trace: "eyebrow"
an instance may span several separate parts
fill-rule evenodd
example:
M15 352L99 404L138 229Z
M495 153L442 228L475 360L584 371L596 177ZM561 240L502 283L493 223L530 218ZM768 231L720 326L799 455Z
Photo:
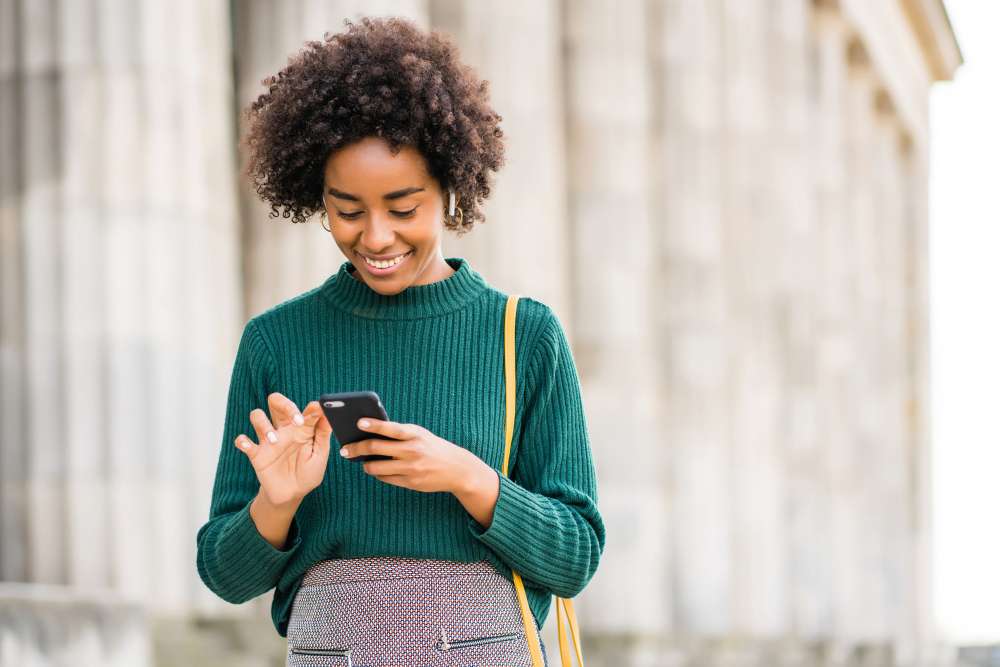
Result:
M414 193L424 191L424 188L416 187L409 187L403 189L391 192L383 195L383 199L388 200L393 200L402 198ZM327 192L336 198L341 199L358 202L360 198L354 195L337 190L336 188L330 187Z

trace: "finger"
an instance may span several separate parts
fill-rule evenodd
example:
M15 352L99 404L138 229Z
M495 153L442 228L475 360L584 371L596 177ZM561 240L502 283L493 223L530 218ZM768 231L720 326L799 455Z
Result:
M267 442L274 444L278 442L278 436L273 426L264 411L260 408L256 408L250 412L250 420L258 436L258 442L262 443Z
M405 452L399 442L374 439L367 439L344 445L341 449L341 455L347 458L354 458L365 455L372 454L379 454L391 456L397 456Z
M406 424L372 418L361 418L358 422L358 428L364 431L375 433L391 438L399 440L415 437L419 433L420 427L412 424Z
M364 471L368 474L375 476L384 476L409 474L410 471L408 462L396 460L381 460L367 461L362 464Z
M319 419L316 423L314 434L314 441L318 443L323 443L329 447L330 437L332 434L332 428L321 407L319 410L320 414Z
M303 412L304 421L304 425L310 429L314 429L316 425L323 416L323 412L318 401L310 401Z
M244 452L250 461L252 462L258 453L259 445L258 445L241 433L235 440L234 443L237 448Z
M375 477L380 481L389 484L405 488L413 488L409 482L409 478L405 475L392 475L384 476L380 475Z
M319 449L324 455L328 455L330 450L331 442L332 429L322 409L323 408L319 408L319 416L314 428L313 435L313 447Z
M304 424L304 418L294 402L279 392L272 392L267 398L270 413L274 420L275 424L279 427L292 423L299 425Z

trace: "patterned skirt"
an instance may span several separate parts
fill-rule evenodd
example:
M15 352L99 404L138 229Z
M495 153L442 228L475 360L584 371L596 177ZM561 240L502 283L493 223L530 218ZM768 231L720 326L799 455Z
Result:
M486 561L468 563L440 560L391 557L320 560L308 569L293 602L287 633L287 667L497 667L532 666L514 585Z

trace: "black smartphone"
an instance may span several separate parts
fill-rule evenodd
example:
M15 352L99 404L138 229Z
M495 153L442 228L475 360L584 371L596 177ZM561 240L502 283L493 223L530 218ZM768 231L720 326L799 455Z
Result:
M337 449L341 446L362 440L375 438L386 440L394 439L359 429L357 425L358 420L367 417L388 421L388 416L377 393L370 391L321 394L319 402L338 442ZM349 461L385 460L393 457L373 454L349 458Z

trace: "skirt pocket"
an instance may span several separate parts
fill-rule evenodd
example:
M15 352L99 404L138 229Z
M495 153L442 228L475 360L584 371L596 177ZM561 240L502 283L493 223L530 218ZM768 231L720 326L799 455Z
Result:
M286 667L353 667L351 650L347 649L323 648L315 647L289 647Z
M439 656L449 664L472 665L502 665L506 667L531 667L531 661L523 631L511 632L494 631L487 634L450 632L442 628L439 637L434 646Z
M472 638L460 639L449 639L444 631L442 631L442 637L436 643L436 648L440 651L450 651L458 649L489 644L494 644L514 641L521 637L524 633L511 633Z

